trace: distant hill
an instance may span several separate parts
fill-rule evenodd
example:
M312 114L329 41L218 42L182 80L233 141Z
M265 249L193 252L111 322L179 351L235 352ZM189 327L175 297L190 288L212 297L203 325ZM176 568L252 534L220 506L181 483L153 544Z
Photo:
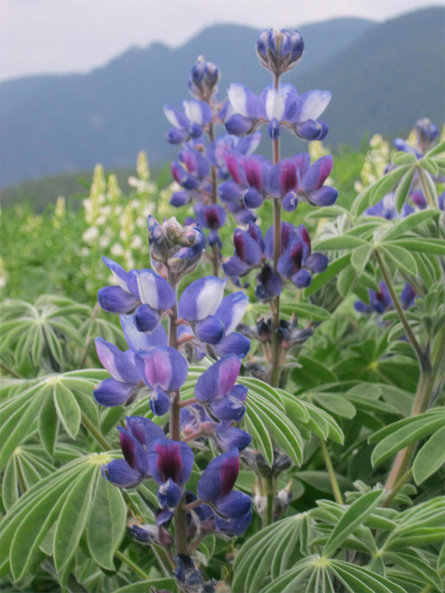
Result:
M232 81L241 81L257 91L270 82L268 74L258 63L253 48L259 32L246 26L217 25L204 30L180 48L174 49L158 43L145 48L131 48L104 66L85 75L39 76L7 81L0 84L0 114L2 139L0 149L0 182L3 187L45 175L92 169L96 162L102 162L107 169L133 166L139 149L145 149L153 166L161 165L176 152L163 138L168 126L161 109L166 102L179 106L187 94L187 77L190 68L199 53L219 64L222 70L221 95ZM365 131L406 132L418 117L426 115L439 123L443 116L440 105L445 95L445 45L444 38L445 8L432 8L407 14L382 24L362 19L336 19L300 27L306 46L305 56L296 69L286 76L301 92L310 88L326 88L333 91L333 100L324 117L330 126L329 141L333 146L342 143L357 144Z
M162 112L164 103L178 105L188 96L187 79L191 67L200 53L220 65L223 75L220 87L222 94L231 81L241 81L258 90L268 83L268 72L259 66L254 49L258 31L249 27L233 25L217 25L205 29L181 47L173 49L158 43L145 48L131 48L104 66L84 75L34 76L0 83L0 115L2 140L0 148L0 182L3 187L20 181L58 173L91 169L97 161L109 168L121 168L133 165L138 151L144 148L153 164L161 164L175 152L163 139L169 125ZM301 27L306 45L306 54L299 67L301 72L308 72L356 41L374 22L352 18L331 20Z

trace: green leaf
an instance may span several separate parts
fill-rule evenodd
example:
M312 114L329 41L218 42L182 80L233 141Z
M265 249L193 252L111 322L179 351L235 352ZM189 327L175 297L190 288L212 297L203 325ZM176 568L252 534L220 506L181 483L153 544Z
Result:
M330 312L321 307L314 305L310 303L299 303L295 304L291 304L290 309L299 317L315 321L324 321L329 320L331 316Z
M444 421L443 414L438 414L424 413L395 423L379 431L372 436L373 441L378 440L381 435L386 433L389 429L390 433L377 444L371 456L371 462L373 466L377 465L391 457L398 451L410 444L428 436L435 431L443 426Z
M260 414L257 413L255 409L250 406L249 398L248 396L246 404L246 413L244 420L247 430L252 436L257 445L262 452L267 463L271 468L274 456L273 451L273 444L268 431L262 419Z
M395 152L392 158L392 162L393 164L398 166L403 165L407 165L416 163L417 160L415 155L412 153L410 153L402 151L397 151L399 152Z
M355 248L352 254L351 258L351 262L356 271L358 275L361 275L365 268L373 252L373 248L370 244L366 244L359 247Z
M421 577L423 583L429 582L440 591L442 585L441 584L439 576L435 570L431 567L413 551L407 551L403 552L399 551L394 553L390 552L384 554L385 560L388 560L405 568L410 572Z
M88 546L92 556L97 563L107 569L114 570L113 556L118 547L125 532L127 511L127 507L124 501L120 490L113 485L101 476L99 476L91 508L87 529L87 536Z
M417 264L415 259L408 250L397 245L391 242L388 242L381 246L380 247L380 251L387 255L397 266L399 268L414 276L416 276L418 272Z
M312 395L313 399L332 413L339 416L347 418L352 418L356 415L356 410L355 406L342 396L331 393L313 392Z
M364 567L355 565L341 560L331 560L330 565L332 570L339 579L347 588L350 593L407 593L404 589L392 581Z
M97 479L97 468L92 463L76 480L65 500L61 510L54 534L54 563L57 570L61 571L68 565L74 554L88 520L94 486Z
M403 248L414 251L418 251L423 252L429 254L441 255L445 255L445 242L441 239L426 239L418 237L414 238L402 238L395 241L389 242L385 242L385 246L392 244L397 245Z
M357 527L362 524L367 517L377 505L382 496L383 490L373 490L364 494L351 504L335 527L326 543L324 550L324 554L329 557L333 553L354 530Z
M357 196L353 202L352 211L357 217L361 215L368 207L371 194L373 190L373 186L371 185L362 190Z
M398 220L390 230L382 236L381 243L388 240L392 240L396 239L408 231L417 227L427 220L438 217L438 213L432 210L426 209L412 214L400 220Z
M66 431L72 439L76 438L80 426L81 416L80 408L72 392L60 381L59 381L54 384L54 404L59 418Z
M48 454L52 457L54 453L54 449L57 437L58 425L58 419L52 398L47 397L41 409L39 419L39 433L41 442Z
M413 464L413 476L417 484L421 484L439 469L445 462L445 425L433 434L430 438L422 447L417 454Z
M412 168L412 165L403 165L391 171L386 174L372 186L373 188L371 195L370 201L369 205L372 206L376 204L388 193L392 190L402 177L408 170Z
M439 168L436 162L432 159L426 158L422 158L419 163L420 165L425 171L433 176L437 176L439 172Z
M428 151L425 155L426 158L430 158L434 156L439 155L443 152L445 151L445 141L442 141Z
M362 246L368 244L363 239L350 235L343 235L341 236L333 237L319 241L314 246L315 249L323 251L326 250L347 250Z
M396 189L395 196L395 204L396 208L399 213L401 212L404 205L408 196L409 192L415 172L415 167L411 168L405 173Z

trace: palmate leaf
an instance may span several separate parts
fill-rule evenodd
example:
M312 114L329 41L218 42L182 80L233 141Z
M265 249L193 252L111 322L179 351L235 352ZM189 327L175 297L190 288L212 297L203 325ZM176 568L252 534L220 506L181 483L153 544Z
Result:
M441 496L417 505L399 514L397 518L397 525L389 534L383 545L383 550L399 552L402 548L423 547L433 544L441 544L445 537L445 498Z
M84 532L88 528L88 545L94 559L105 568L112 568L111 559L121 540L125 529L126 507L120 491L107 483L101 474L100 467L111 460L114 455L108 454L91 454L72 461L31 487L10 509L0 525L0 535L9 553L2 566L3 574L9 567L15 582L23 582L41 562L43 557L40 546L47 534L52 533L55 568L63 574L74 555ZM107 519L106 524L101 525L99 530L97 523L99 519ZM92 528L87 525L91 516ZM91 515L94 513L99 514L100 518Z
M387 578L379 574L364 567L360 567L354 564L336 559L329 562L329 567L335 575L345 586L348 592L353 593L406 593L405 589L395 583Z
M0 454L0 470L5 465L17 446L26 439L38 423L42 444L50 455L53 454L59 421L69 436L74 439L78 434L82 412L96 424L98 420L97 409L92 397L93 388L98 384L98 378L105 378L108 374L102 370L87 370L43 376L31 381L24 380L16 383L22 385L22 392L2 402L0 406L0 440L3 445Z
M433 210L426 209L412 214L402 219L393 219L394 222L392 227L380 239L380 243L400 238L402 236L408 231L418 227L420 225L427 220L433 219L438 217L438 213Z
M177 593L178 587L176 579L170 578L156 578L152 579L129 584L114 591L114 593L146 593L152 588L158 590L167 590L172 593Z
M388 552L383 555L384 561L388 563L393 563L406 569L407 571L420 578L420 583L428 583L435 587L440 591L441 585L440 578L437 571L428 564L425 560L420 557L416 551L408 549L404 551Z
M257 593L269 576L276 578L289 567L293 565L300 555L300 545L306 545L310 535L309 516L305 513L283 519L261 530L249 538L236 555L234 566L234 577L232 585L232 592Z
M445 410L439 409L434 409L427 412L408 418L398 421L383 428L372 435L369 439L370 443L379 442L372 453L371 460L373 466L378 465L406 446L428 436L443 427L445 419Z

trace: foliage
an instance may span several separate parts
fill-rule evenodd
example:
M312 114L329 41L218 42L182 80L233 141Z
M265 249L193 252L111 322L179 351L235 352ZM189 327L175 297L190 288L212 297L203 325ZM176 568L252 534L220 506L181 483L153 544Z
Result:
M276 383L265 372L269 342L258 338L271 303L256 300L254 286L244 287L251 300L239 330L257 338L243 364L238 383L248 389L245 415L239 425L252 436L252 444L240 454L242 463L236 487L253 497L255 514L247 530L236 538L204 531L193 538L193 561L208 584L233 593L292 593L299 590L317 593L440 593L443 585L445 550L444 446L445 308L444 288L445 222L440 200L445 172L444 143L438 143L416 158L408 151L389 151L391 166L385 175L387 152L377 151L375 138L366 154L344 150L336 160L330 179L340 191L336 206L314 208L304 203L284 215L287 222L307 224L315 248L329 254L329 265L303 290L287 285L279 299L280 320L291 333L282 358ZM169 415L154 416L147 386L142 387L140 397L113 407L98 406L92 393L108 375L100 366L91 342L98 336L125 348L119 326L95 304L97 289L110 281L110 270L99 261L105 250L126 268L149 267L144 241L145 214L169 218L175 210L167 201L177 186L167 186L165 177L151 182L145 157L140 155L132 193L124 195L114 177L97 168L89 195L81 209L71 210L62 200L39 216L21 205L3 212L3 304L0 316L1 346L0 422L2 486L0 535L3 543L0 570L4 591L76 591L101 592L189 591L174 577L181 560L172 557L171 543L137 540L134 527L154 531L160 502L154 480L145 480L132 489L118 489L101 475L121 455L116 425L124 425L126 416L146 417L165 428ZM189 405L212 362L210 349L199 364L190 364L177 407ZM196 488L208 462L219 452L217 442L197 439L189 487ZM387 218L369 214L390 191L394 193L394 216ZM420 186L428 203L405 216L400 215L416 188ZM224 264L229 260L233 220L220 230ZM272 215L270 201L263 205L258 223L264 232ZM180 293L198 276L192 271L180 285ZM407 281L416 293L409 300L404 293ZM318 144L310 149L317 159L324 149ZM182 220L192 212L190 206L179 213Z

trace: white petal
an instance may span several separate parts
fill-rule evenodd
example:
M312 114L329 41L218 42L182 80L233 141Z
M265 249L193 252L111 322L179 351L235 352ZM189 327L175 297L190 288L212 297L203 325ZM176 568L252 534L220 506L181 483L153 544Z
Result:
M303 122L310 119L315 120L323 113L330 101L331 97L331 93L327 91L314 90L304 94L301 98L304 100L299 118L299 121Z
M137 281L140 298L142 303L147 304L152 308L159 311L158 293L156 285L156 279L153 273L151 273L148 271L140 271L137 276Z
M240 84L234 83L229 86L228 92L228 98L236 113L240 114L244 117L248 117L247 112L247 108L246 104L247 102L247 98L246 93L244 87Z
M196 101L184 101L183 104L184 110L186 115L191 122L202 126L203 120L203 115L202 110L200 104Z
M226 281L221 281L221 279L211 278L205 282L203 287L201 290L197 299L197 319L202 320L216 311L223 297Z

